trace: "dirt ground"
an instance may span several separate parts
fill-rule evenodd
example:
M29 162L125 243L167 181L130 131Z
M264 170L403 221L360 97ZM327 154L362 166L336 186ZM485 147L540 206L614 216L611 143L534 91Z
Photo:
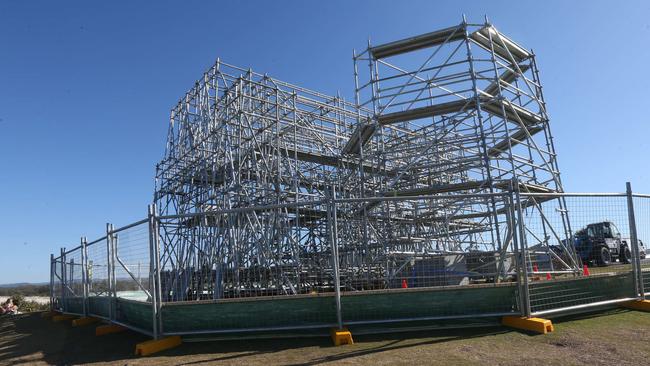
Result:
M69 323L55 323L35 313L0 318L0 365L35 364L175 365L303 365L340 364L406 365L419 364L478 365L635 365L650 364L650 314L631 311L613 311L595 316L555 319L555 332L548 335L532 335L498 327L474 329L427 331L378 335L355 336L355 345L333 347L328 338L317 338L222 341L185 343L179 347L150 357L138 358L133 355L135 344L148 339L144 336L130 332L94 337L94 325L74 329Z

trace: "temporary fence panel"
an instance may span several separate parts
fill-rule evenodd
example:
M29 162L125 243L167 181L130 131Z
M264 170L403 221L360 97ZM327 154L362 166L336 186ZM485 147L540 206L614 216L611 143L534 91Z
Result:
M104 237L94 240L86 245L87 259L88 298L88 314L94 316L104 318L110 318L109 310L110 298L109 267L107 239L105 235Z
M639 263L643 296L650 295L650 221L650 195L634 195L633 200L634 211L637 235L637 240L639 251Z
M64 267L63 308L66 313L84 315L85 311L84 288L85 285L84 280L85 278L83 262L84 260L82 247L79 246L74 249L64 253L65 262Z
M334 274L331 268L331 249L328 245L327 208L321 201L296 205L281 205L259 208L224 210L209 213L160 219L160 278L162 306L162 327L165 334L172 332L200 332L267 327L298 327L335 324L333 292ZM192 314L190 320L183 314ZM272 227L281 229L267 230Z
M543 210L537 210L536 213L544 211L544 217L535 217L527 212L527 208L522 209L522 220L535 222L536 224L527 223L522 237L526 250L526 262L530 313L538 315L569 311L601 305L606 305L635 298L633 260L630 239L629 215L627 197L621 194L603 195L566 195L522 195L522 207L543 206Z
M63 270L63 264L62 257L61 256L53 258L52 262L51 277L51 304L52 310L63 311Z
M80 246L51 258L51 306L66 313L97 316L152 336L322 328L326 327L457 321L461 323L507 315L544 315L581 311L638 298L650 285L650 265L646 260L645 240L650 240L650 196L625 194L537 194L510 192L502 194L447 195L361 199L336 198L336 193L323 200L297 204L283 204L158 217L151 210L149 218L117 229L109 225L106 236Z

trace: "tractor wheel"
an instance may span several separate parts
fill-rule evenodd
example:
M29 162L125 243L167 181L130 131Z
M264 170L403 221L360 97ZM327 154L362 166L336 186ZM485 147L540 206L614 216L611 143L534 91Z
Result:
M597 249L596 250L595 254L596 263L600 266L606 266L610 265L611 261L611 254L609 248L605 247L606 246L602 246Z
M631 259L632 258L630 249L629 248L627 245L624 245L621 249L621 251L619 259L621 263L631 264Z

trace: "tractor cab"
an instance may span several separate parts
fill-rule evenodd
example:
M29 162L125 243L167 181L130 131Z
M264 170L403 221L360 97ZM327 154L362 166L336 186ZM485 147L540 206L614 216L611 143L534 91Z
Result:
M614 223L610 222L601 222L588 225L586 229L587 236L592 240L603 239L616 239L620 240L621 236L620 232Z

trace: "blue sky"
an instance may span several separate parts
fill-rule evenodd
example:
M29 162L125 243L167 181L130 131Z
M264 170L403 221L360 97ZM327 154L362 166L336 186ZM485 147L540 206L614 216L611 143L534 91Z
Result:
M650 193L648 170L650 119L647 115L650 48L650 2L644 1L530 1L450 2L418 1L260 1L256 2L160 1L111 1L99 2L5 1L0 4L0 269L0 283L46 281L49 277L49 253L77 245L81 234L93 238L101 236L107 221L119 226L144 217L154 189L154 165L163 155L170 108L217 58L326 93L352 97L352 48L363 49L369 37L376 44L426 32L459 23L464 12L472 22L482 22L484 14L505 34L536 52L566 191L622 191L626 180L632 181L635 191Z

